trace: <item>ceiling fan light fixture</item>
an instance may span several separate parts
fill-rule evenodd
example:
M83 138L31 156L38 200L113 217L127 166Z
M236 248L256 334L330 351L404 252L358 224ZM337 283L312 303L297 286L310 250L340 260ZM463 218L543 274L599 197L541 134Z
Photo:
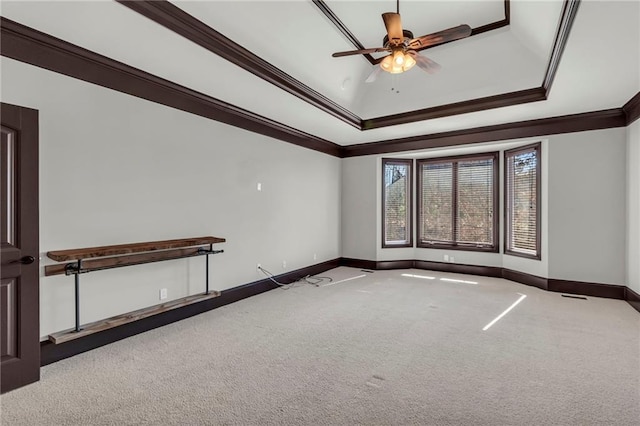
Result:
M369 48L333 53L332 57L338 57L354 55L388 52L387 56L376 60L380 68L374 67L366 81L368 83L374 81L380 70L394 74L406 72L416 65L427 73L432 74L438 71L440 67L437 63L419 54L419 50L432 46L458 40L470 36L472 32L471 26L464 24L415 38L412 32L402 28L398 2L397 12L388 12L381 14L387 33L383 39L382 47Z
M401 49L398 49L393 52L393 59L394 65L402 66L404 62L405 59L404 54Z
M416 63L415 59L409 54L399 49L393 52L394 53L387 56L380 62L380 66L383 70L392 74L398 74L407 71L413 67Z
M405 54L404 60L403 71L407 71L413 67L415 64L416 66L416 61L413 57L413 56L409 54Z
M393 56L389 55L385 57L384 58L380 64L381 68L386 71L391 72L393 61L392 57Z

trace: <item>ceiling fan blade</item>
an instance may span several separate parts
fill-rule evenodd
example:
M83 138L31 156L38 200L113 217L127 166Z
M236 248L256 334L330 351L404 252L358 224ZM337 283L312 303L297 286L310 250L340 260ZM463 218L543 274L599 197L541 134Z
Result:
M439 64L429 58L425 56L421 55L415 51L410 51L411 56L416 60L416 65L420 68L426 72L430 74L434 74L438 72L441 68Z
M332 57L338 57L354 55L381 52L387 52L390 50L382 47L378 47L380 48L372 48L364 49L349 51L337 52L332 54Z
M462 25L437 32L419 37L415 38L408 43L408 47L415 50L421 50L431 46L441 44L470 36L472 31L469 25L464 24Z
M389 12L381 14L387 31L389 43L396 46L402 44L404 40L400 14L396 13Z
M365 83L370 83L374 82L383 70L382 69L379 65L374 65L372 70L371 72L365 81Z

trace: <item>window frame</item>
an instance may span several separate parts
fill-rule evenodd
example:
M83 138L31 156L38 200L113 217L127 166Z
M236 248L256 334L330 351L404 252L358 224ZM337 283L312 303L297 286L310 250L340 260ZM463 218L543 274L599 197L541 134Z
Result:
M416 225L417 236L416 234L417 247L421 248L455 250L491 253L499 253L500 249L499 226L500 207L499 203L500 183L499 169L500 155L499 151L493 152L485 152L463 155L418 159L416 162L416 189L417 195L416 206L417 227ZM487 159L488 158L493 159L493 245L485 247L481 247L465 244L461 245L454 241L452 244L448 243L426 243L421 241L422 229L421 213L422 201L422 164L429 163L446 163L451 162L456 163L463 161ZM457 199L457 173L452 174L452 193L453 197L452 218L452 235L455 237L458 212ZM453 168L457 171L457 165Z
M381 217L382 239L382 248L401 248L414 247L413 238L413 220L413 202L414 186L413 171L414 159L382 158L381 181L381 209L382 213ZM407 241L400 244L391 244L386 242L386 211L385 206L386 202L385 189L385 167L387 164L398 165L408 165L408 174L407 178L408 186L406 200L406 211L408 212Z
M519 257L536 260L541 260L541 167L541 142L535 143L503 151L504 167L504 254ZM536 255L511 250L510 238L511 232L510 213L509 202L510 198L508 181L509 177L508 164L508 157L522 153L527 152L533 150L536 156Z

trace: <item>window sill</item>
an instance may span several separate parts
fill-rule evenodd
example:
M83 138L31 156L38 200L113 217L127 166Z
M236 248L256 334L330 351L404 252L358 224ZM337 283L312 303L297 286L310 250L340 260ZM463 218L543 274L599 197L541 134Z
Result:
M432 249L443 250L450 250L467 251L476 252L495 253L499 252L499 246L489 247L476 247L470 246L450 245L438 244L418 243L417 247L420 248Z
M413 248L414 246L412 242L408 243L398 244L382 244L382 248L384 249L393 248Z
M536 254L529 254L517 252L513 251L505 250L504 254L507 255L511 256L524 258L533 260L537 260L540 261L541 257L540 253Z

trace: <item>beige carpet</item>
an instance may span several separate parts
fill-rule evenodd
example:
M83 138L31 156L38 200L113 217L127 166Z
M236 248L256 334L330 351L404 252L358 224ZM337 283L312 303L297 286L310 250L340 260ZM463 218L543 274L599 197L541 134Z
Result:
M298 285L288 290L278 289L42 368L42 381L0 397L2 425L114 425L137 424L170 425L640 425L640 314L623 301L589 297L582 301L503 280L416 270L363 272L357 269L340 268L324 273L335 279L331 286ZM528 296L486 331L482 329L523 295ZM362 278L335 283L364 273ZM439 278L457 279L470 282L443 281ZM408 277L402 273L435 278Z

